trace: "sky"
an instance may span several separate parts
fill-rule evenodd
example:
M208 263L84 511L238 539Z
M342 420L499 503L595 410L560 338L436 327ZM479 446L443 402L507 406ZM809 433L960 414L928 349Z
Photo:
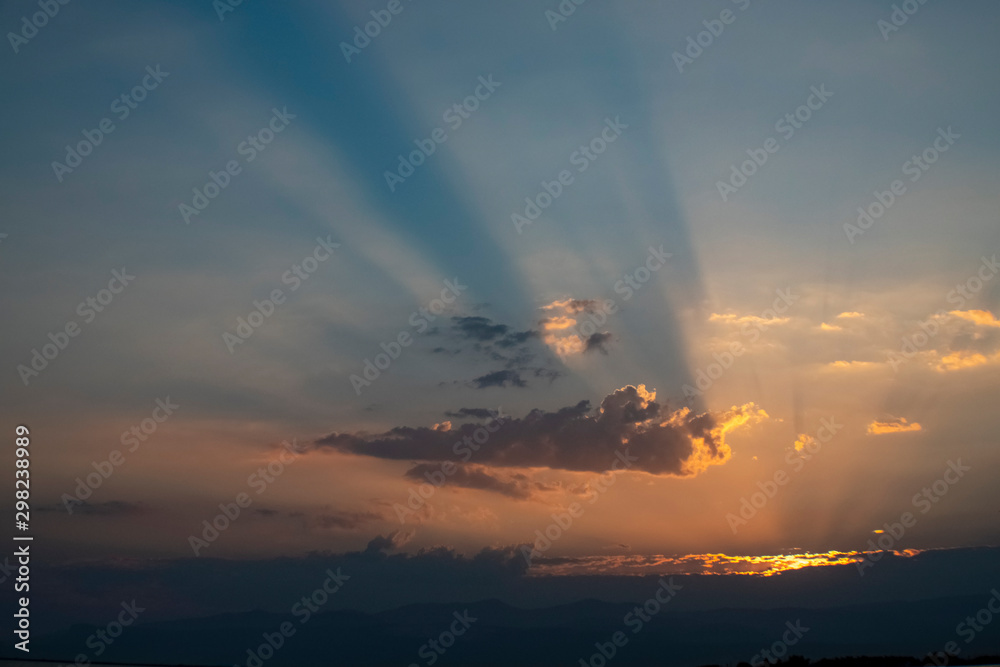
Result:
M37 5L8 1L0 10L9 50L1 59L6 146L0 158L4 429L25 423L32 436L33 524L43 562L54 565L122 559L271 559L315 553L454 553L458 559L529 547L523 565L531 575L609 574L688 565L734 571L737 558L835 552L860 563L877 539L904 558L922 551L998 544L996 400L1000 394L999 91L991 82L999 53L994 2L926 3L902 21L890 2L788 3L718 0L709 3L587 2L562 15L558 4L441 2L229 4L201 1L68 3L33 33L21 23Z

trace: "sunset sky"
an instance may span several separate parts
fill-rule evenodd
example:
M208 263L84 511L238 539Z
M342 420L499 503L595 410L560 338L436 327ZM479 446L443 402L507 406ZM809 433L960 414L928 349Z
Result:
M892 549L900 552L1000 544L996 405L1000 394L1000 158L997 5L991 2L926 3L896 31L885 31L892 3L857 1L830 3L584 3L562 22L545 15L558 4L406 1L365 48L344 48L386 3L243 3L222 15L208 2L120 2L71 3L2 60L7 141L0 162L5 210L0 241L4 425L32 428L34 525L45 562L196 558L263 559L320 552L453 550L457 555L527 545L573 507L576 515L529 574L754 571L745 556L823 554L852 561L907 511L917 523ZM228 529L199 551L190 539L242 492L252 500ZM118 450L121 463L83 500L78 486ZM13 31L35 5L5 3L0 24ZM690 46L725 11L729 22L694 58ZM420 504L411 499L437 470L446 481ZM100 134L100 143L77 161L66 150ZM61 331L66 348L35 365ZM740 504L769 495L751 517Z

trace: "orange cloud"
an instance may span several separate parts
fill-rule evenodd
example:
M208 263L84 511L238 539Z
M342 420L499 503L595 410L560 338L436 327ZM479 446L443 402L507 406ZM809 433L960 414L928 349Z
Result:
M827 367L838 369L843 369L860 370L873 368L879 365L877 362L859 361L851 361L839 360L827 364Z
M977 325L995 327L1000 327L1000 321L991 312L982 310L974 310L962 311L956 310L948 312L951 315L969 321Z
M941 358L935 367L938 371L945 372L960 370L1000 362L1000 351L988 357L984 354L965 351L954 352Z
M768 420L770 417L766 411L757 407L754 403L747 403L741 406L732 406L729 411L717 416L717 422L710 432L711 438L692 438L692 454L685 462L682 475L695 475L705 471L711 465L722 465L730 459L732 454L730 446L725 441L726 434L744 426L748 426ZM689 420L690 410L685 407L673 414L671 418L660 425L680 427ZM655 399L655 392L650 399ZM645 388L640 384L640 390Z
M570 328L576 324L575 320L571 318L562 316L556 316L558 317L549 318L542 321L542 328L547 331L552 330L562 330Z
M890 417L884 421L876 420L868 425L867 432L870 435L876 435L909 432L917 432L923 430L921 424L914 422L910 422L905 418L900 418Z
M812 436L805 434L800 434L794 443L793 448L794 446L795 451L800 452L809 444L815 440Z
M864 314L859 312L853 311L846 311L848 312L843 312L838 315L837 314L837 318L863 318Z
M741 317L731 313L723 314L712 313L708 318L710 322L723 322L729 324L743 325L744 324L754 324L764 326L787 323L790 318L767 318L749 315Z
M821 323L820 328L823 331L842 331L842 327L835 325L830 325L824 322L825 323Z

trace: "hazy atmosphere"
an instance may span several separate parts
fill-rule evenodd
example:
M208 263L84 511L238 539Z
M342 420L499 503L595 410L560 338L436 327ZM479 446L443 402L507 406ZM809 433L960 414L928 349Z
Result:
M935 664L999 652L1000 460L995 407L1000 394L1000 167L999 8L994 2L623 2L463 3L446 0L343 2L15 0L0 6L6 149L0 155L3 427L11 446L9 483L30 478L30 494L8 496L15 538L3 566L9 658L243 666L320 664L347 643L335 664L643 664L772 663L786 656L901 655ZM19 550L30 544L30 587L15 588ZM257 647L271 631L285 637L266 658ZM30 609L30 635L17 635L17 609ZM449 628L454 648L421 646ZM118 618L121 639L92 639Z

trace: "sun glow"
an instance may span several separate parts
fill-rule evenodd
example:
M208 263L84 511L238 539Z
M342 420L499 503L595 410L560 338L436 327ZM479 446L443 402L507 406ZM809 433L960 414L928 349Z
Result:
M814 567L844 566L860 562L873 552L865 551L829 551L818 553L807 552L784 554L749 556L719 554L691 554L680 556L652 555L630 555L551 559L536 559L529 574L536 576L565 576L596 575L638 576L655 575L730 575L773 576L784 572ZM880 552L903 558L919 555L920 550L908 549L899 551Z

